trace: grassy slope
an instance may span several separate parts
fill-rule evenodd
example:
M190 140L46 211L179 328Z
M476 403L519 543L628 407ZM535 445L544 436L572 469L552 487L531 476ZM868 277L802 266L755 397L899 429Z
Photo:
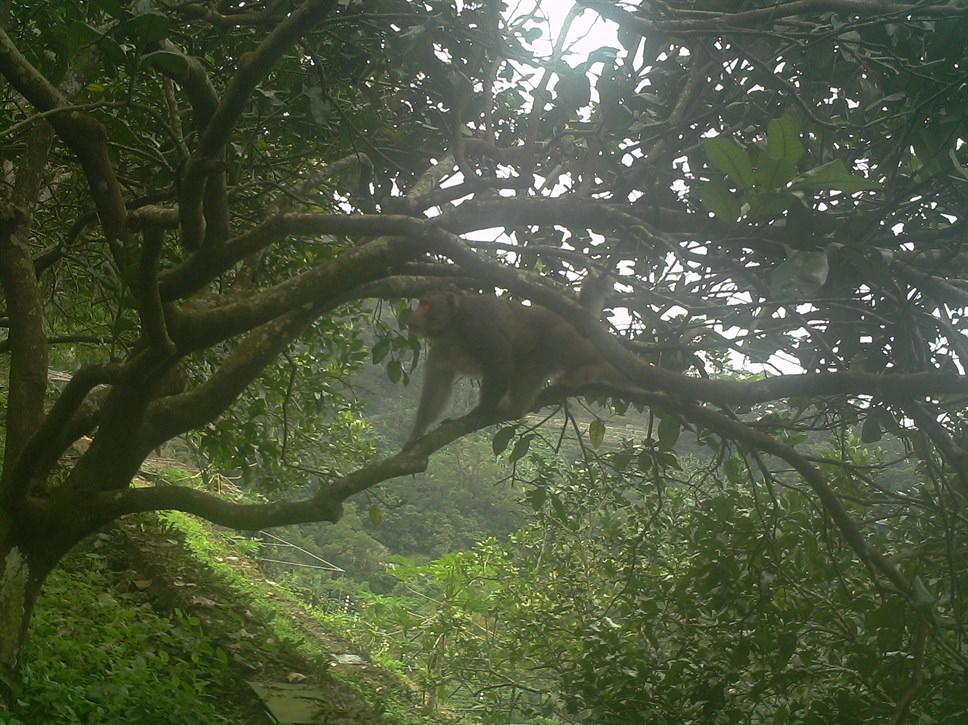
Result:
M292 596L272 584L216 530L181 515L145 516L130 519L71 555L50 580L36 611L17 716L0 712L0 722L54 725L62 723L269 723L246 683L247 679L312 682L324 690L329 707L319 722L350 725L438 723L450 721L446 716L422 714L403 679L374 665L335 669L329 663L328 653L353 651L353 647L325 628Z

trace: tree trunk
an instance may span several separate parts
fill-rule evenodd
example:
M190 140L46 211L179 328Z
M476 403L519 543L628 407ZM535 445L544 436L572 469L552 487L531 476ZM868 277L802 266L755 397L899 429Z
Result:
M22 650L33 607L47 573L30 564L31 558L26 551L9 533L7 522L0 522L0 686L11 682L16 675L21 659Z

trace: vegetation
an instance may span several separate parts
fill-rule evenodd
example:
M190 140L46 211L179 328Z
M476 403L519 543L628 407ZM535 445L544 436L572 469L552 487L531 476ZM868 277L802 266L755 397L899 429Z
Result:
M511 537L416 569L398 564L404 587L421 592L420 620L400 619L395 652L420 670L428 706L449 698L498 723L522 713L556 722L621 722L634 710L662 722L942 722L963 719L966 660L966 357L968 138L965 1L740 0L629 4L584 0L553 24L545 17L561 3L288 0L196 2L0 2L0 106L4 117L0 244L3 459L0 474L0 680L12 704L35 669L23 650L38 595L54 569L82 540L131 514L176 509L242 531L349 519L348 547L394 514L387 501L447 450L485 460L457 440L495 425L490 449L505 458L536 521ZM500 293L546 305L572 321L635 386L549 387L523 422L475 414L451 420L401 451L411 413L391 395L365 409L355 391L361 365L377 362L391 383L408 383L420 357L420 343L405 331L407 299L441 286ZM478 537L488 528L463 511L442 526L384 535L390 546L430 556ZM148 456L160 450L198 465L207 481L132 483ZM593 270L615 276L603 325L576 302L575 290ZM174 699L207 689L202 671L167 693ZM442 489L480 467L473 463L439 474ZM237 479L246 497L223 488L219 474ZM170 648L174 669L189 668L182 649Z
M51 575L37 606L22 675L13 694L12 711L0 716L4 725L43 723L52 725L86 723L268 723L264 705L250 688L249 682L296 682L311 686L319 698L324 722L351 725L393 723L403 725L454 720L444 712L428 716L415 706L413 688L397 675L367 663L343 668L333 665L333 655L356 651L356 646L317 620L288 590L263 578L238 538L175 513L160 517L140 516L80 544Z
M654 479L603 476L598 469L578 467L570 471L546 471L543 478L553 505L543 506L538 521L503 544L492 540L424 566L396 566L393 571L402 584L393 597L375 596L366 611L379 630L368 646L387 646L426 691L488 723L529 722L663 723L752 722L844 723L889 722L896 716L899 695L911 699L919 722L958 722L968 711L961 669L937 665L942 658L925 655L926 634L902 599L884 595L861 563L852 561L804 491L776 481L750 489L709 478L692 466L689 475L670 474L663 491ZM870 531L869 541L889 551L898 542L925 539L924 520L900 505L878 504L878 519L892 523ZM919 576L937 582L945 573L920 565ZM852 445L855 460L871 458Z
M15 711L20 717L8 716L3 722L94 723L130 721L137 712L144 722L207 723L238 722L243 713L216 699L219 692L229 686L233 672L226 667L227 653L201 632L198 620L181 612L170 619L145 607L147 593L139 590L129 579L111 570L123 556L123 548L117 536L104 536L73 554L52 574L37 608L23 676L15 694Z

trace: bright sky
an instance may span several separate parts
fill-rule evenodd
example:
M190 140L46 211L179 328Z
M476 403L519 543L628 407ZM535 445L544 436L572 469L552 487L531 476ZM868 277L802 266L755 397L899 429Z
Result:
M582 59L590 52L602 46L620 47L616 37L616 26L612 23L602 20L598 14L585 8L572 24L568 39L569 45L578 59ZM548 19L552 42L557 38L566 17L575 4L566 0L537 0L535 4ZM525 11L529 7L529 3L520 3L517 12Z

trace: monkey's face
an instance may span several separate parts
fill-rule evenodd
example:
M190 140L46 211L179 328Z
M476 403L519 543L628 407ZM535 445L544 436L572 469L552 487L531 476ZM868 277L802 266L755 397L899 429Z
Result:
M432 337L445 332L452 327L453 321L459 302L457 295L449 292L436 292L428 294L421 298L418 307L411 313L408 323L409 327L419 334Z

